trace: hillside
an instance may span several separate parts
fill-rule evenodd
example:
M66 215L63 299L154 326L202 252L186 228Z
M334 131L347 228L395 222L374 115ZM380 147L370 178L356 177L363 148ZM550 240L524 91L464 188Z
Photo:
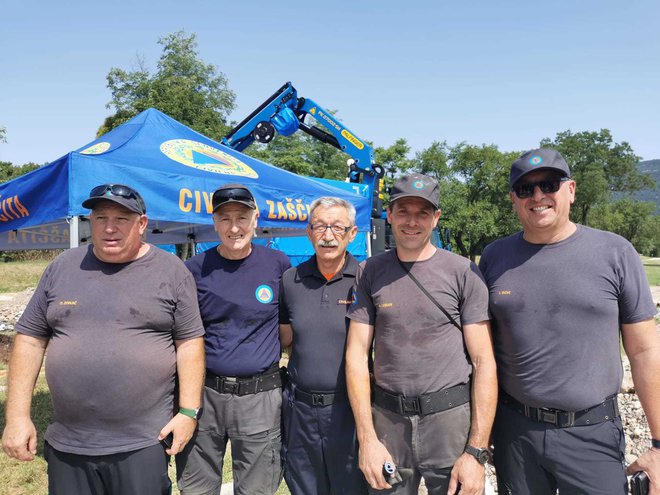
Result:
M654 179L656 183L656 190L646 190L635 193L634 198L641 201L652 201L656 203L656 213L660 215L660 159L656 159L638 162L637 166L640 172L650 174Z

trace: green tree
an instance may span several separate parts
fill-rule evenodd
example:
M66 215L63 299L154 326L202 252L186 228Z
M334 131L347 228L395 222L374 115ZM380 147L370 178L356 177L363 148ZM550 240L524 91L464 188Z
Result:
M235 105L235 93L229 89L227 77L213 65L206 64L198 57L196 35L181 31L161 37L157 42L164 47L155 72L151 74L142 61L138 61L138 70L128 71L118 68L112 68L107 75L107 85L113 97L106 107L115 109L114 114L106 118L96 134L99 136L122 124L139 113L151 107L157 108L177 120L203 134L217 140L226 134L229 129L227 119Z
M635 155L631 147L627 142L615 143L609 130L602 129L597 132L585 132L573 133L569 130L558 133L553 140L547 138L541 141L541 146L553 148L560 152L566 160L577 183L576 201L571 211L571 219L586 226L589 222L589 213L595 206L607 204L610 200L613 192L627 193L655 187L653 180L647 175L639 172L636 165L640 158Z
M637 201L631 198L624 198L605 204L596 206L593 210L593 226L600 229L610 231L618 234L630 241L638 252L650 256L656 256L660 248L660 216L653 215L657 204L653 202L645 202Z
M519 229L508 195L508 176L510 165L519 153L506 153L499 151L496 145L473 146L462 143L450 148L446 142L434 142L430 147L416 154L412 167L414 171L434 177L440 182L440 206L443 212L439 224L441 231L448 229L450 233L450 241L456 251L473 260L489 242L514 232Z
M6 128L1 126L0 127L0 143L6 143Z
M0 183L6 182L18 177L38 168L40 166L32 162L19 166L15 166L10 162L0 161Z

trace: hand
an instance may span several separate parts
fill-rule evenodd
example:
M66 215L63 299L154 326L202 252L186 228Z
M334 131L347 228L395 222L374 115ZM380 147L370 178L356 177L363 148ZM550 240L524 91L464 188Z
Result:
M457 460L452 469L447 495L452 495L456 494L460 483L460 495L482 495L485 485L485 471L484 466L479 463L471 454L463 453Z
M29 417L21 420L13 420L7 423L2 436L2 441L3 449L7 455L16 459L23 461L32 461L37 451L37 434L35 426Z
M394 463L390 454L385 446L375 437L368 441L361 443L359 447L359 466L370 486L375 489L382 490L392 488L385 480L383 473L383 467L386 462Z
M630 465L627 469L627 474L631 475L639 471L644 471L648 476L650 483L650 488L649 495L660 495L660 450L655 448L650 448Z
M161 430L158 437L159 441L165 438L171 433L173 433L173 439L171 447L165 450L168 455L175 455L182 451L191 438L197 425L197 420L178 412Z

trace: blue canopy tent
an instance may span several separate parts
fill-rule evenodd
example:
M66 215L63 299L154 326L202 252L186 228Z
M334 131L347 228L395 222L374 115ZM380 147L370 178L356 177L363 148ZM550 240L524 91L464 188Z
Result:
M156 244L217 241L211 218L211 199L213 191L223 184L241 182L252 189L259 208L258 237L286 237L303 235L311 202L321 196L337 196L352 202L357 210L356 223L360 232L370 232L370 200L358 194L284 171L226 147L196 132L155 109L149 109L92 142L30 173L0 185L0 250L46 249L72 247L89 241L88 211L80 206L92 187L104 183L122 183L138 189L145 199L149 221L147 241ZM354 242L350 249L359 254L367 252L366 236L361 236L361 246Z

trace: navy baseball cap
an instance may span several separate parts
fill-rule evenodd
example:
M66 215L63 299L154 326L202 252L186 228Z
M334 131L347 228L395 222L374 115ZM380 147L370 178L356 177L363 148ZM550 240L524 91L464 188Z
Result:
M439 199L439 185L436 180L426 175L413 173L415 174L404 175L398 178L394 184L390 192L390 204L399 199L407 197L417 197L425 200L432 204L435 209L438 209Z
M568 165L560 153L552 149L540 148L525 152L513 163L510 173L510 188L521 178L528 173L539 170L552 170L560 173L562 177L571 177L571 173Z
M118 204L135 213L142 215L146 213L146 206L144 201L140 194L134 189L128 186L120 184L102 184L91 189L89 196L81 205L85 208L93 209L98 202L106 201L110 201Z
M256 202L253 195L249 189L244 185L234 183L236 184L227 184L222 186L213 193L212 200L213 212L225 204L230 203L240 203L252 209L257 209Z

